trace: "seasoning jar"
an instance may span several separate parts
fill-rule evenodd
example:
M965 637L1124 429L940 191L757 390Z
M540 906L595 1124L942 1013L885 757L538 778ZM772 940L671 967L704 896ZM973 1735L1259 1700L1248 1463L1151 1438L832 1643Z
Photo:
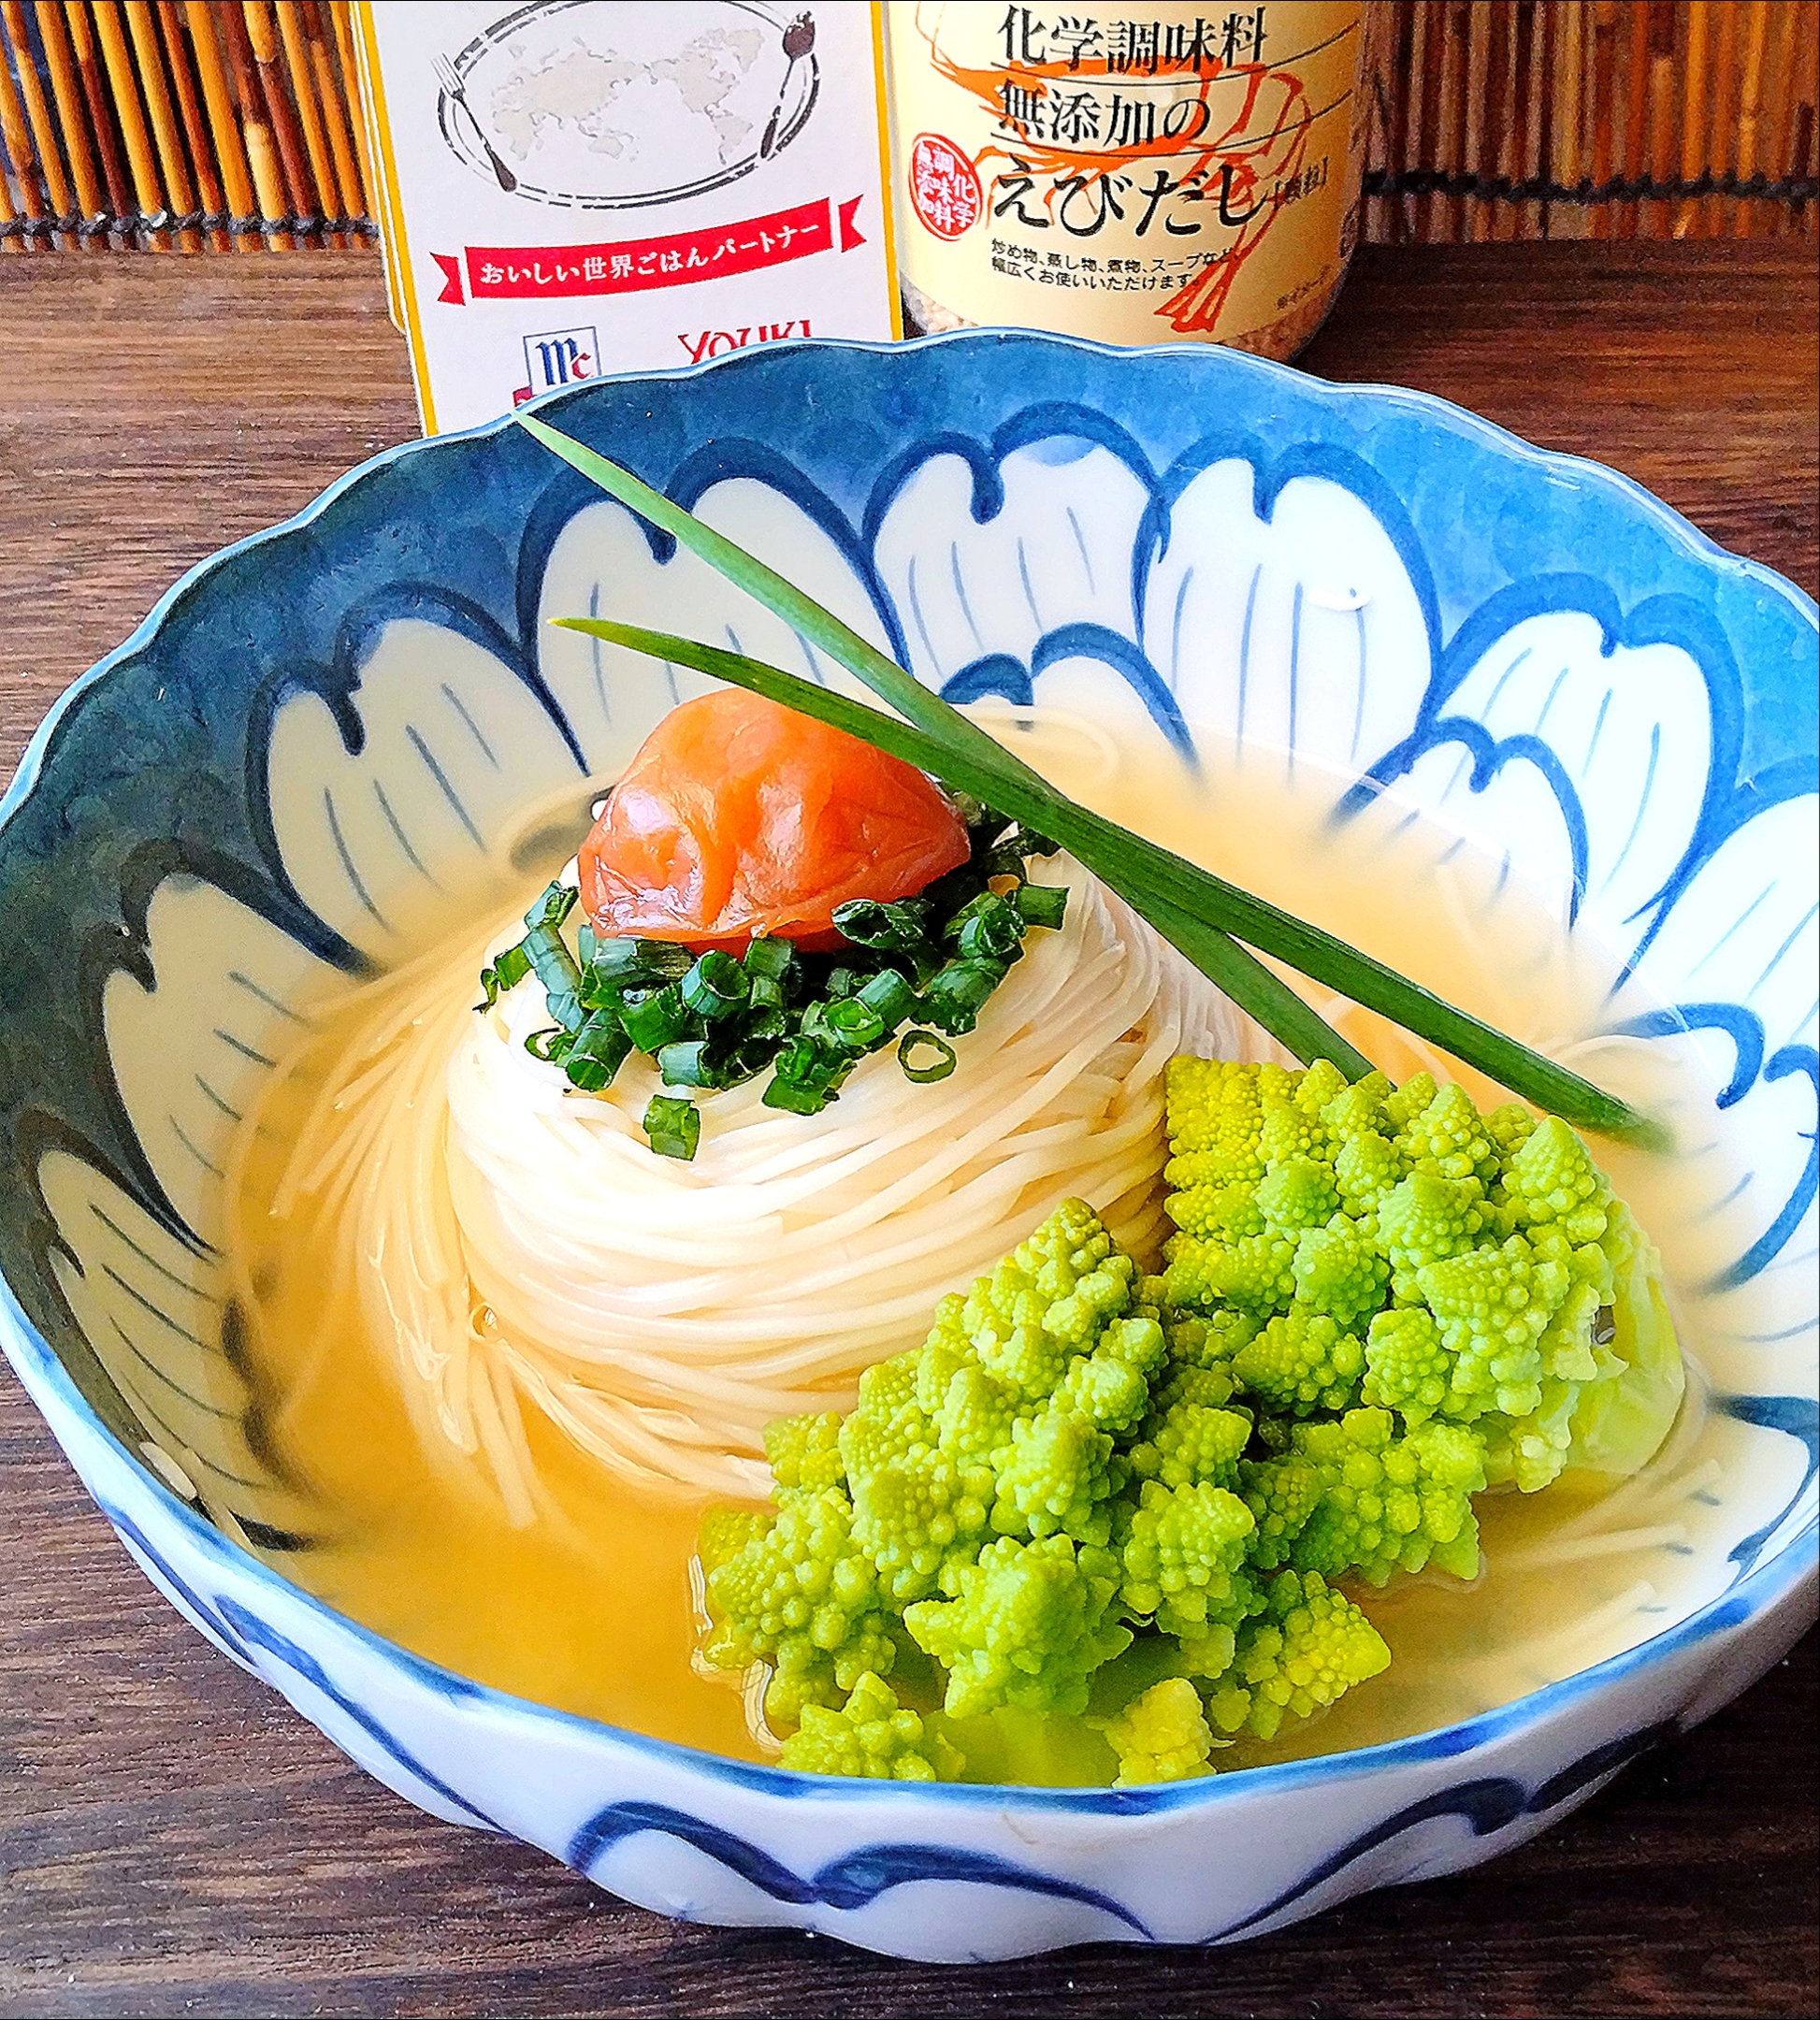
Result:
M985 0L890 0L887 15L900 273L907 322L918 332L1006 324L1129 344L1210 340L1282 359L1305 345L1333 305L1356 239L1372 34L1379 0L1266 0L1245 7L1133 0L1092 11Z

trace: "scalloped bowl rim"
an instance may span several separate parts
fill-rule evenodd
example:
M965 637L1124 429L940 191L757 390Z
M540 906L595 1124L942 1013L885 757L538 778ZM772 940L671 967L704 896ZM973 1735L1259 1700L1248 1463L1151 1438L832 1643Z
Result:
M1820 1578L1820 1510L1772 1556L1725 1593L1630 1649L1471 1718L1377 1745L1240 1769L1180 1783L1134 1789L847 1781L743 1761L513 1695L419 1656L292 1583L203 1519L121 1442L94 1411L0 1274L0 1347L22 1349L55 1398L150 1484L193 1545L293 1603L299 1603L444 1698L472 1703L513 1721L546 1724L701 1770L756 1793L797 1802L931 1801L1131 1818L1461 1755L1545 1721L1582 1697L1776 1609ZM1378 401L1414 411L1447 431L1479 438L1503 456L1570 473L1659 524L1697 556L1758 580L1820 626L1820 604L1776 570L1725 548L1636 481L1591 458L1543 449L1438 396L1387 384L1331 382L1249 354L1192 343L1131 348L1013 327L940 333L897 343L844 339L790 339L763 350L864 352L886 354L1028 338L1100 355L1218 358L1223 368L1293 382L1302 399ZM0 803L1 827L33 791L62 719L79 697L153 638L176 606L229 559L311 523L357 484L403 457L498 435L517 425L514 413L474 427L396 444L342 474L295 514L204 556L166 591L128 638L65 688L27 744ZM543 396L519 411L554 412L599 385L687 380L737 368L756 354L748 352L674 368L609 374Z

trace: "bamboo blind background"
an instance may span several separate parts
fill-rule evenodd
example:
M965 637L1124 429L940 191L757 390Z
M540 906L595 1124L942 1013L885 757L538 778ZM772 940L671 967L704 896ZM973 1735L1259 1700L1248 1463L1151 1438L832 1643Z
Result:
M1820 0L1381 0L1365 234L1380 241L1814 233ZM0 0L0 253L105 249L227 252L368 244L376 240L347 0Z

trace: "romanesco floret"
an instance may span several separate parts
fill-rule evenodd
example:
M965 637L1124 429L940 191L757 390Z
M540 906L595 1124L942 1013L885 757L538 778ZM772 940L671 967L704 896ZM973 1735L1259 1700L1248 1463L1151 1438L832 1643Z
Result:
M1296 1244L1283 1234L1267 1231L1224 1243L1178 1234L1166 1243L1166 1291L1171 1303L1196 1308L1223 1304L1260 1317L1288 1307L1294 1295L1293 1261Z
M780 1500L788 1493L829 1487L845 1488L845 1477L838 1444L842 1420L838 1413L827 1412L773 1420L764 1432L764 1450L773 1479L773 1498Z
M1287 1314L1271 1319L1259 1335L1234 1357L1233 1372L1244 1392L1282 1412L1301 1418L1321 1410L1337 1410L1356 1402L1365 1360L1362 1342L1332 1317L1297 1306Z
M1416 1305L1380 1311L1372 1319L1365 1342L1366 1371L1363 1386L1363 1400L1366 1405L1394 1408L1413 1426L1435 1415L1447 1400L1454 1358L1443 1344L1439 1327L1427 1308Z
M1538 1118L1521 1103L1508 1103L1492 1111L1484 1119L1485 1129L1506 1164L1538 1127Z
M1373 1071L1359 1081L1347 1086L1325 1104L1322 1114L1336 1140L1341 1142L1368 1133L1379 1133L1390 1127L1383 1104L1394 1090L1392 1083L1384 1074Z
M1539 1385L1539 1399L1535 1408L1518 1419L1496 1413L1477 1420L1472 1427L1484 1441L1486 1479L1495 1485L1512 1481L1524 1493L1533 1493L1552 1483L1564 1469L1572 1442L1576 1412L1588 1385L1545 1378Z
M1419 1072L1385 1095L1383 1108L1391 1134L1396 1135L1432 1103L1437 1090L1437 1083L1430 1073Z
M1425 1265L1459 1255L1479 1242L1489 1219L1480 1182L1418 1172L1405 1178L1384 1198L1377 1212L1378 1246L1392 1267L1392 1288L1400 1302L1412 1302L1421 1295L1413 1276Z
M852 1533L856 1546L864 1551L888 1601L900 1606L938 1589L946 1568L971 1562L989 1531L998 1484L992 1465L985 1461L960 1462L940 1448L919 1445L865 1470L854 1488Z
M1145 1424L1143 1437L1129 1451L1130 1468L1142 1480L1155 1480L1166 1487L1203 1484L1231 1488L1236 1481L1238 1463L1251 1437L1254 1422L1248 1412L1208 1407L1192 1400L1177 1400ZM1180 1380L1214 1371L1192 1371Z
M1264 1571L1275 1570L1289 1562L1293 1545L1322 1499L1322 1472L1308 1459L1292 1451L1276 1457L1241 1463L1237 1491L1253 1515L1255 1526L1250 1556L1253 1566Z
M1523 1236L1511 1236L1496 1248L1475 1248L1418 1269L1416 1280L1440 1328L1442 1342L1454 1360L1444 1413L1467 1420L1492 1409L1523 1417L1541 1405L1542 1359L1538 1343L1573 1281L1566 1265L1552 1258L1540 1258Z
M1255 1522L1249 1508L1232 1492L1202 1483L1168 1487L1148 1480L1141 1488L1138 1506L1126 1515L1120 1551L1122 1573L1119 1600L1130 1618L1154 1621L1163 1631L1184 1636L1201 1635L1208 1625L1232 1624L1256 1608L1254 1591L1242 1567Z
M1294 1434L1294 1452L1313 1464L1320 1477L1320 1499L1290 1547L1289 1561L1296 1569L1334 1578L1352 1573L1380 1586L1397 1570L1418 1571L1430 1563L1466 1580L1478 1575L1478 1530L1470 1497L1486 1486L1483 1442L1475 1432L1460 1425L1431 1421L1399 1438L1393 1415L1386 1409L1362 1408L1350 1411L1338 1421L1299 1425Z
M798 1771L867 1779L929 1781L960 1779L964 1764L957 1750L940 1735L929 1732L916 1711L901 1708L891 1688L869 1671L859 1676L842 1708L831 1709L811 1703L804 1706L799 1731L784 1741L780 1765Z
M1361 1220L1374 1216L1405 1175L1406 1167L1393 1142L1373 1129L1345 1138L1335 1162L1336 1186L1346 1213Z
M1149 1392L1153 1418L1158 1420L1179 1406L1192 1405L1210 1409L1221 1407L1232 1399L1237 1385L1227 1366L1201 1367L1190 1366L1165 1368Z
M1323 1111L1347 1091L1347 1081L1331 1062L1322 1059L1305 1072L1267 1076L1260 1070L1261 1115L1259 1147L1268 1171L1302 1157L1331 1166L1336 1144Z
M1299 1237L1292 1265L1298 1306L1330 1316L1344 1327L1379 1309L1382 1304L1390 1273L1388 1262L1377 1249L1368 1228L1343 1213L1336 1213L1323 1226L1307 1228Z
M1105 1505L1123 1479L1124 1464L1114 1460L1112 1436L1098 1430L1090 1416L1059 1405L1016 1425L1010 1451L1000 1469L991 1522L1002 1535L1042 1537L1062 1534L1082 1542L1105 1545L1110 1534L1110 1512Z
M1288 1234L1298 1234L1304 1230L1322 1227L1337 1210L1339 1203L1331 1168L1303 1154L1274 1164L1256 1190L1257 1205L1268 1228Z
M1213 1772L1209 1755L1216 1743L1194 1685L1184 1678L1173 1678L1155 1684L1105 1724L1103 1729L1119 1762L1116 1786L1133 1786L1179 1781Z
M1454 1179L1477 1179L1481 1187L1496 1176L1499 1166L1497 1150L1468 1093L1455 1083L1438 1089L1430 1104L1406 1124L1394 1141L1408 1171Z
M859 1406L843 1424L839 1443L852 1495L852 1540L869 1560L887 1600L898 1606L936 1590L947 1564L970 1562L987 1535L996 1487L994 1457L1009 1441L1012 1420L1010 1397L969 1359L958 1324L961 1300L945 1300L926 1348L876 1365L861 1377Z
M1388 1647L1362 1611L1314 1573L1283 1572L1269 1582L1264 1617L1249 1624L1240 1636L1233 1668L1207 1699L1211 1720L1225 1734L1246 1730L1265 1740L1274 1737L1286 1713L1306 1717L1336 1701L1345 1691L1385 1670L1391 1660Z
M760 1658L772 1658L776 1667L767 1696L767 1710L778 1718L793 1719L806 1703L834 1704L866 1669L888 1674L896 1654L890 1622L871 1565L850 1541L851 1506L838 1489L825 1488L787 1493L773 1520L750 1527L740 1548L729 1551L731 1537L721 1531L714 1541L719 1560L707 1574L707 1589L717 1625L702 1652L716 1666L743 1670Z
M1225 1369L1234 1354L1256 1334L1262 1321L1249 1315L1222 1307L1205 1314L1179 1308L1166 1303L1165 1277L1144 1279L1147 1287L1154 1286L1164 1339L1169 1368Z
M1165 1076L1166 1128L1171 1149L1177 1159L1193 1158L1196 1164L1166 1173L1168 1183L1178 1190L1207 1183L1257 1182L1264 1169L1257 1149L1262 1122L1263 1071L1255 1066L1182 1057L1170 1060Z
M1264 1233L1265 1224L1258 1199L1257 1181L1247 1179L1219 1185L1202 1184L1170 1195L1165 1206L1169 1216L1183 1234L1227 1243ZM1189 1164L1192 1160L1174 1160L1172 1166Z
M1582 1141L1558 1118L1548 1118L1538 1125L1510 1158L1503 1173L1504 1190L1513 1225L1524 1229L1556 1228L1574 1245L1597 1242L1606 1233L1611 1191Z
M1130 1645L1131 1631L1107 1620L1119 1582L1119 1560L1110 1552L1055 1535L1026 1544L1004 1537L983 1549L976 1564L959 1572L953 1600L924 1600L906 1609L903 1623L918 1645L948 1671L944 1708L952 1717L966 1717L1005 1705L1076 1715L1085 1708L1091 1671Z
M1135 1269L1132 1260L1117 1250L1091 1209L1078 1200L1070 1200L967 1294L959 1320L967 1343L987 1371L1028 1400L1045 1398L1055 1387L1074 1353L1089 1350L1104 1322L1130 1310Z

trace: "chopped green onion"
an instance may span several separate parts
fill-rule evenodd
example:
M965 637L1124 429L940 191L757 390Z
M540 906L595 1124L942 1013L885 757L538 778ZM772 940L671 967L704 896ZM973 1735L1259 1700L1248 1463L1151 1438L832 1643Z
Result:
M729 1058L724 1086L732 1087L755 1076L774 1061L786 1034L780 1018L777 1031L749 1031Z
M607 1010L617 1011L622 1008L628 991L636 985L604 973L597 963L589 962L582 967L579 995L582 1006L590 1013Z
M1011 900L1028 925L1056 930L1062 924L1069 895L1067 887L1038 885L1026 882L1020 885Z
M622 1025L640 1051L655 1056L663 1046L688 1034L691 1017L678 987L672 983L635 1002L628 1002L621 1014Z
M803 952L783 937L756 934L739 959L714 948L696 957L682 944L598 933L586 920L578 927L579 963L561 935L561 924L577 902L573 887L552 884L527 914L527 936L481 974L485 1007L528 974L538 973L557 1027L531 1033L526 1047L542 1061L563 1064L570 1085L585 1093L604 1092L634 1048L652 1057L666 1086L705 1092L723 1090L775 1067L763 1098L769 1105L800 1114L817 1114L832 1101L859 1059L891 1042L907 1018L924 1014L970 1030L979 1008L1021 949L1017 944L1028 923L1011 896L990 892L980 867L989 860L1023 888L1023 861L1016 853L1020 830L989 809L973 803L968 810L972 861L915 897L885 903L862 901L841 915L880 945L856 940L846 957ZM952 1070L951 1048L928 1032L907 1057L936 1056L917 1076L938 1079ZM938 979L934 1007L924 1012L917 991ZM943 938L961 942L956 957L944 962Z
M886 1024L878 1013L856 995L833 1004L827 1013L826 1023L829 1031L843 1046L854 1051L868 1050L886 1035Z
M820 1114L832 1098L824 1089L805 1083L797 1083L774 1075L768 1084L761 1098L762 1104L770 1107L805 1116Z
M908 950L925 937L926 906L914 899L885 902L870 900L849 901L834 907L831 916L836 930L853 943L888 951Z
M484 1010L492 1008L501 994L514 987L530 972L530 960L520 943L505 949L492 965L483 969L480 979L485 1000L476 1008Z
M1020 950L1025 923L1020 911L1006 898L988 890L973 900L949 921L945 933L957 941L959 953L963 959L1003 962L1013 960Z
M895 969L886 969L871 978L857 992L855 1001L864 1004L881 1019L887 1031L894 1031L915 1010L917 991L906 978Z
M790 1084L828 1090L845 1077L852 1063L845 1048L831 1035L805 1030L786 1043L777 1057L775 1076Z
M808 1003L802 1010L799 1022L799 1035L805 1040L845 1050L844 1043L830 1022L833 1010L846 998L830 996Z
M701 955L679 984L682 1001L693 1012L711 1020L722 1018L737 1011L746 999L748 988L747 975L738 960L724 951L710 950Z
M945 1039L929 1031L914 1030L904 1035L898 1046L898 1060L906 1078L917 1084L928 1084L945 1079L954 1072L957 1061L955 1050ZM927 1063L916 1064L917 1053L931 1050L934 1056Z
M639 937L632 942L639 961L646 972L667 980L680 979L692 964L693 958L687 946L677 943Z
M1003 966L994 962L975 960L948 962L932 977L921 996L918 1014L930 1023L953 1036L975 1030L979 1012L1006 973Z
M555 920L545 920L533 925L520 946L545 990L550 1013L567 1032L578 1031L586 1018L580 998L582 974Z
M694 1104L686 1099L654 1095L642 1120L651 1149L657 1155L683 1161L694 1160L701 1137L701 1116Z
M709 1041L701 1039L680 1040L665 1046L657 1054L659 1075L666 1085L715 1089L727 1084L722 1065L711 1053Z
M600 1092L610 1086L633 1046L614 1012L601 1010L591 1016L573 1040L562 1060L570 1084L585 1092Z
M596 947L589 963L604 977L628 987L680 979L693 964L693 957L686 945L649 939L627 937L603 938L590 934Z
M758 935L751 940L743 958L743 964L749 976L760 977L780 986L790 974L796 960L795 950L788 940L766 935Z
M568 917L579 897L579 889L557 881L553 881L523 917L527 928L533 931L543 926L559 927Z

